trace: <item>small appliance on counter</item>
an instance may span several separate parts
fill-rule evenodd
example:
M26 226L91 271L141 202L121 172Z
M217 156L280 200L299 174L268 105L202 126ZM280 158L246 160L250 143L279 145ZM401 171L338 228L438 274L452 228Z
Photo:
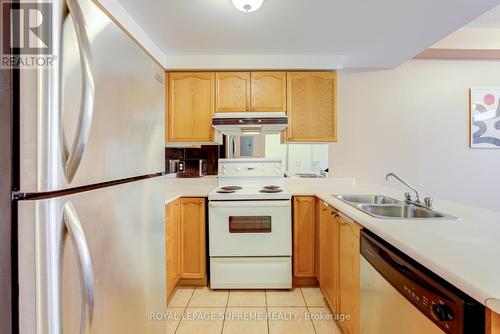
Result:
M177 173L179 172L180 162L182 162L178 159L171 159L167 160L167 168L166 173L168 174Z
M206 176L208 173L208 161L205 159L201 159L197 160L192 160L180 161L179 168L177 172L177 177L186 178L193 178Z

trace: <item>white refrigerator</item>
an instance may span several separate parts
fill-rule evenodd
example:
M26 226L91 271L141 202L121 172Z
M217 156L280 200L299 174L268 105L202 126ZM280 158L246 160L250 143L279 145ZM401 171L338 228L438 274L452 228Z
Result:
M17 235L16 242L19 333L24 334L59 334L166 333L166 323L150 321L150 313L166 311L165 283L164 182L164 70L126 33L91 0L54 0L52 4L52 39L57 61L51 68L16 71L17 113L14 119L14 160L13 188Z

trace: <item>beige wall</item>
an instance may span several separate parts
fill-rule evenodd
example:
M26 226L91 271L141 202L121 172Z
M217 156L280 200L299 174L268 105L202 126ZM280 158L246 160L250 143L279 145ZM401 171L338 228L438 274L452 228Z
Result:
M468 88L473 87L500 87L500 62L443 61L412 60L393 70L346 72L339 73L338 108L338 143L331 145L330 165L335 177L355 177L358 182L385 183L384 177L387 172L395 172L426 193L438 197L500 211L500 149L469 149L469 110Z
M451 34L431 47L432 48L457 49L500 49L500 28L462 28Z

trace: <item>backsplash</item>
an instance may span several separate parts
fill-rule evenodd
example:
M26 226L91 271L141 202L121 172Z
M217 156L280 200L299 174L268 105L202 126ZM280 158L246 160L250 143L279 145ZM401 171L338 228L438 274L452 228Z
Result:
M217 175L218 167L218 163L220 148L218 145L201 145L201 148L175 148L169 147L165 148L166 169L166 173L172 173L169 169L169 160L179 160L184 162L184 172L177 173L178 177L200 177L200 161L204 161L205 167L206 175Z

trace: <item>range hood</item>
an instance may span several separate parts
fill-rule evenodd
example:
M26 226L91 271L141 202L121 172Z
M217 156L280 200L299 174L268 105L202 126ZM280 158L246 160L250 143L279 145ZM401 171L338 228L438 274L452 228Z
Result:
M281 132L288 126L288 118L284 112L239 112L235 113L216 113L212 119L212 126L218 131L225 135L229 135L246 136L264 134L276 134Z

